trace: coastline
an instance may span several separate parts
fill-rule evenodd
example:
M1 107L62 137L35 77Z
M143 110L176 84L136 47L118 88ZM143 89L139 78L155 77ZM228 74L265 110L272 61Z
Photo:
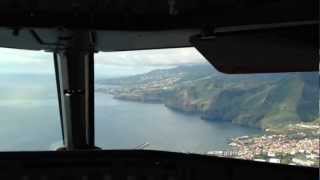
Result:
M307 134L300 134L310 128L320 128L320 126L314 126L302 123L298 124L291 124L281 129L273 128L275 129L269 129L255 128L261 130L261 134L251 135L248 136L232 137L227 142L228 147L224 149L213 149L204 153L208 155L222 156L227 157L266 162L308 166L316 166L319 161L319 154L315 147L319 147L319 141L313 137L312 137ZM135 100L120 99L109 93L103 93L110 95L114 99L125 101L148 104L161 104L172 111L188 115L200 116L200 119L210 122L227 122L225 121L212 121L202 117L200 113L182 111L168 106L162 102L156 102L158 103ZM249 126L233 123L234 124L248 128L254 128ZM295 151L291 151L297 143L300 147L296 148ZM292 135L297 135L298 140L291 138ZM303 147L303 144L309 144L309 147ZM317 132L319 137L320 131ZM291 132L293 127L294 131Z

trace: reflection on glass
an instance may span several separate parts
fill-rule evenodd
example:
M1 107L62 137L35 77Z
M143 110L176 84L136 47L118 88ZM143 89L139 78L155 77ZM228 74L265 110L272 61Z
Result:
M96 129L97 146L108 149L149 149L206 154L253 160L296 165L315 166L319 165L319 149L320 121L318 117L318 73L296 73L245 75L226 75L218 72L193 48L175 49L98 53L95 57L95 81L96 93L95 97Z
M0 151L18 151L41 150L52 150L60 145L62 141L57 98L52 54L36 51L31 51L11 49L1 48L0 53L0 123Z

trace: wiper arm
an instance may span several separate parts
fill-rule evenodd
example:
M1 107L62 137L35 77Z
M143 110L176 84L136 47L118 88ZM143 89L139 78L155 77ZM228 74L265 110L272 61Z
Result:
M139 145L134 148L137 149L144 149L149 146L150 146L150 143L149 142L145 142L145 143Z

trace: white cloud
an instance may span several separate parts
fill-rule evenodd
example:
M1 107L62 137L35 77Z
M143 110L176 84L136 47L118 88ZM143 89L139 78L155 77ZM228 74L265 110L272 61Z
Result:
M177 65L185 64L208 63L196 49L192 48L176 48L174 49L168 49L146 50L132 51L110 52L103 52L95 54L95 61L97 73L102 74L112 73L128 75L129 74L139 73L154 69L173 67ZM54 73L53 61L53 57L52 53L40 51L35 51L15 49L0 48L0 73L50 73L50 74Z
M101 64L105 64L123 66L171 66L183 64L208 63L207 62L204 57L194 48L177 48L173 49L169 49L147 50L132 51L112 52L102 52L95 55L95 63Z
M36 51L24 50L16 49L0 48L0 73L13 73L17 72L22 73L20 72L27 73L31 72L34 73L52 73L54 72L53 65L53 57L52 53L45 52L41 51Z
M49 60L53 60L53 57L52 53L45 52L41 51L37 51L25 50L16 49L0 48L0 64L43 64L47 64L48 59Z

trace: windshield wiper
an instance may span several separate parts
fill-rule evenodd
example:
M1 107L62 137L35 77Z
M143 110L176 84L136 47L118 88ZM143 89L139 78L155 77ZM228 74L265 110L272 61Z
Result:
M150 143L149 142L145 142L145 143L139 145L134 148L137 149L144 149L149 146L150 146Z

